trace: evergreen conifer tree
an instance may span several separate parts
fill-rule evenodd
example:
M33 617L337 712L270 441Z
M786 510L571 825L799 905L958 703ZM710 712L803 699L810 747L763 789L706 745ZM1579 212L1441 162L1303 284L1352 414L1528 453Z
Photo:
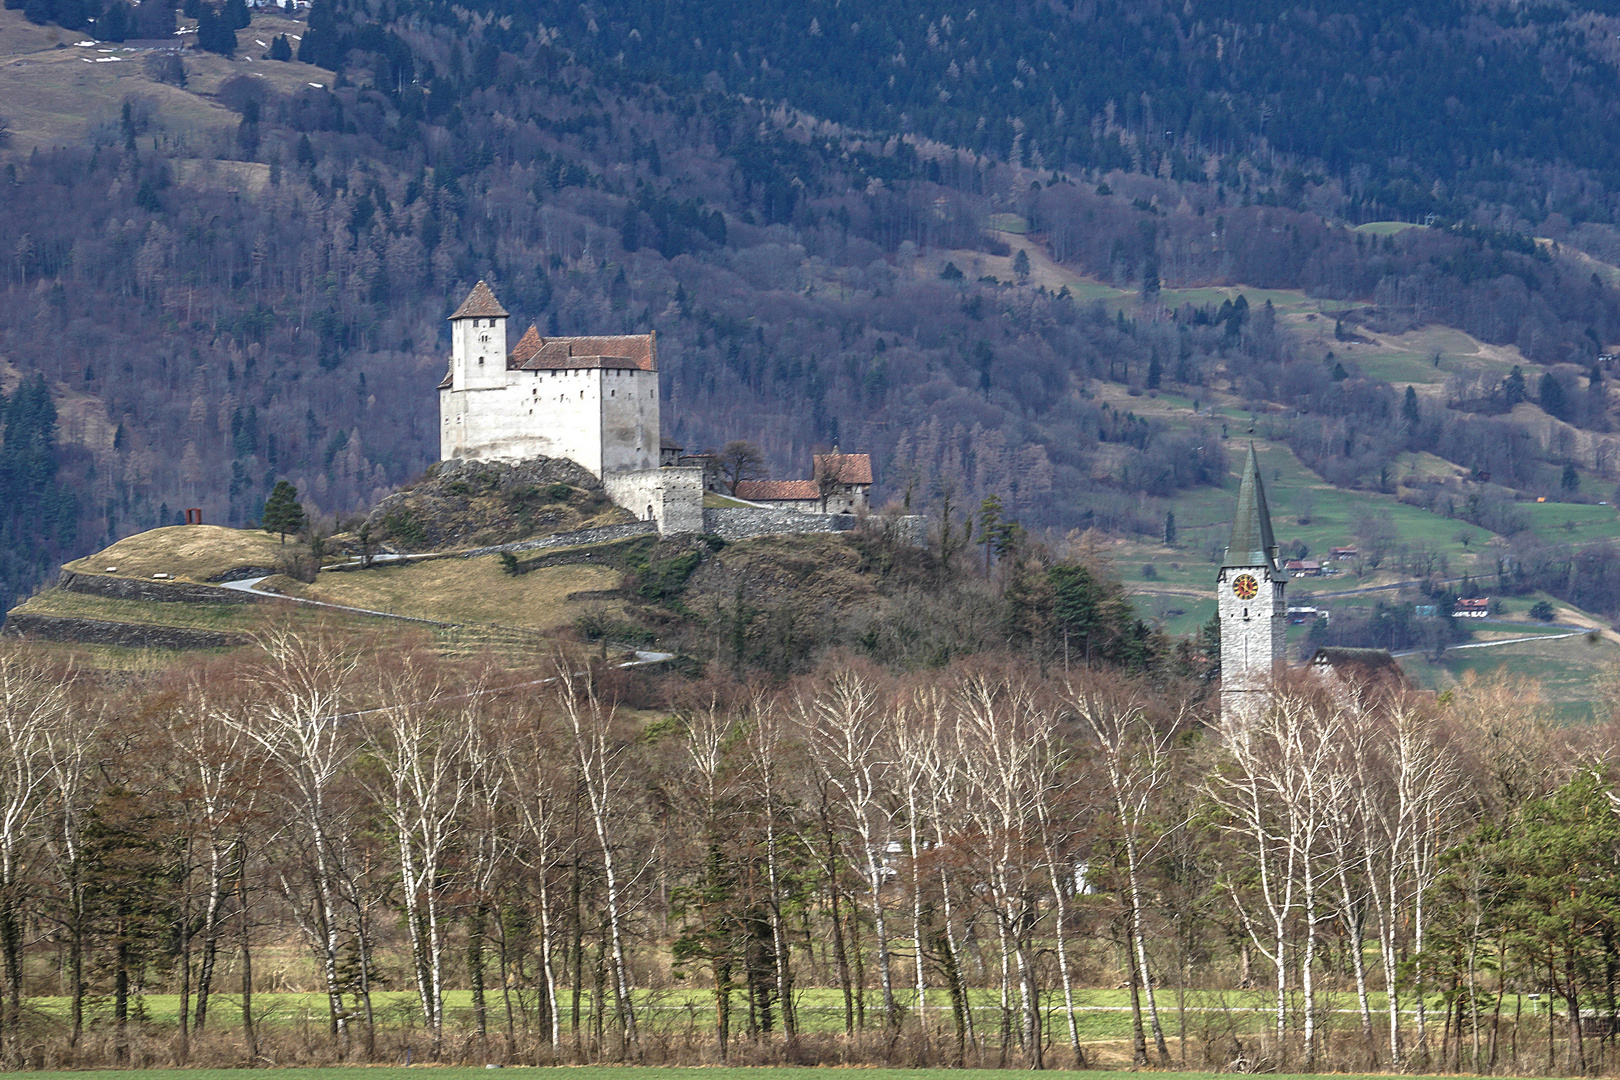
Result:
M262 524L265 531L278 533L283 544L288 532L295 533L305 525L305 512L297 497L297 490L289 481L281 480L275 486L265 503Z

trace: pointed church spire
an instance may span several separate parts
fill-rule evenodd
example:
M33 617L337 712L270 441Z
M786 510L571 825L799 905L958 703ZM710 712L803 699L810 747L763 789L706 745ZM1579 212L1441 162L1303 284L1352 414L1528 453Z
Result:
M1267 566L1276 569L1278 549L1274 535L1255 448L1251 441L1242 479L1230 539L1222 567L1246 567Z

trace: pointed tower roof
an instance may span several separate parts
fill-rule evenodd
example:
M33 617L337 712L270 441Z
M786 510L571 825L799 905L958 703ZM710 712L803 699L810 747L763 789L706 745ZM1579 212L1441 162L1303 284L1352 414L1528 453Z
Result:
M449 317L450 321L465 318L507 317L509 313L502 307L484 280L479 280L460 307Z
M1243 474L1230 538L1222 567L1270 566L1275 570L1278 550L1273 531L1256 452L1251 441Z

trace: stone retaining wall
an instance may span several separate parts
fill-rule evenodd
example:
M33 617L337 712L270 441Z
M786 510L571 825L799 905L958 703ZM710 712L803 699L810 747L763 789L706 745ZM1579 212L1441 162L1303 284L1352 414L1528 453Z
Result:
M174 650L191 650L225 648L246 644L248 640L244 635L223 632L148 624L128 623L20 612L12 612L7 618L3 632L8 635L63 642Z
M847 531L855 527L857 519L851 515L831 514L809 514L793 510L754 508L723 508L703 510L704 533L722 536L728 542L764 536Z
M656 534L659 529L654 521L640 521L632 523L581 530L507 544L472 549L455 553L455 557L465 558L507 552L517 553L548 548L598 543L641 535Z
M266 577L282 572L277 567L243 566L234 568L223 573L206 579L210 583L226 583Z
M170 603L242 604L264 599L242 591L189 582L164 581L77 573L63 570L56 586L64 591L108 598Z

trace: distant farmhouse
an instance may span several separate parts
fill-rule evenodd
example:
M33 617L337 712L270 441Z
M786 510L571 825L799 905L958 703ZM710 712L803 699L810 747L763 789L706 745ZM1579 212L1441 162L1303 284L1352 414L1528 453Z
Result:
M452 349L447 372L440 383L441 459L512 461L541 457L570 459L601 479L607 496L642 520L654 522L661 533L748 531L806 532L849 528L866 509L873 476L869 455L834 452L816 456L810 480L743 480L726 510L704 510L705 491L719 490L718 467L712 456L690 454L662 437L656 335L542 337L532 324L512 349L507 349L507 313L486 283L480 280L450 318Z

